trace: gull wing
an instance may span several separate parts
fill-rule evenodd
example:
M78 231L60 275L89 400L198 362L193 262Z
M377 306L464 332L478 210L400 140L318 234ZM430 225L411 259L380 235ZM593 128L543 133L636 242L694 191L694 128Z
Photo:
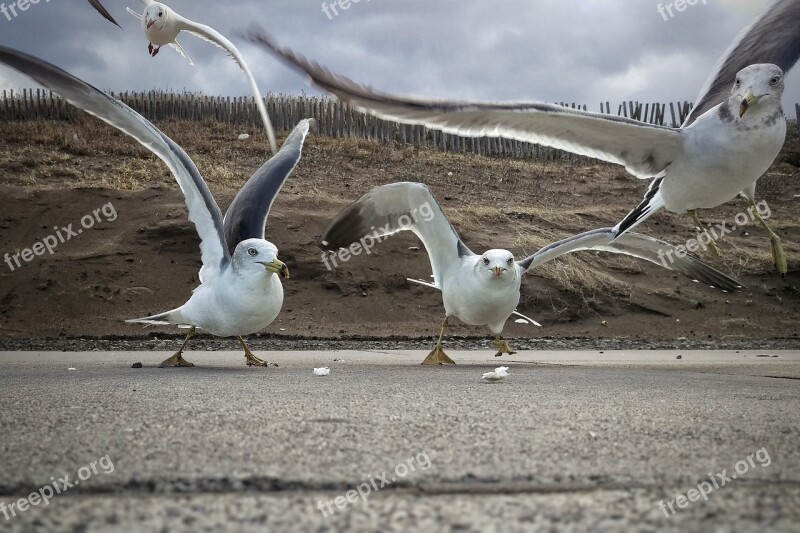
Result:
M535 143L622 165L634 176L644 179L651 178L661 173L683 149L683 133L679 130L649 124L625 118L588 112L540 102L496 103L436 100L402 96L376 91L337 74L277 44L266 34L258 30L252 30L248 37L250 41L263 47L306 74L311 81L360 111L388 120L409 124L421 125L453 134L470 137L500 137Z
M188 32L222 49L237 63L244 73L256 100L256 104L265 126L273 154L278 153L277 144L273 127L268 114L263 98L253 75L238 48L229 40L217 31L209 26L195 22L175 13L180 30Z
M324 250L334 251L360 241L381 242L381 238L406 230L412 231L420 238L428 253L434 277L435 287L442 288L442 274L461 257L474 255L463 243L426 185L418 183L403 182L376 187L339 213L324 234L321 243Z
M140 14L136 12L129 7L126 8L126 9L128 13L135 17L136 18L140 21L143 19L143 14Z
M194 66L194 62L179 42L176 40L168 45L180 54L182 57L188 61L191 66Z
M307 119L300 122L287 138L279 152L258 169L236 196L227 211L224 221L224 228L228 250L232 254L238 244L244 240L253 238L264 239L266 222L273 203L283 185L300 160L304 143L314 119Z
M569 253L582 250L595 250L623 254L642 259L682 274L694 280L725 291L736 291L742 289L744 285L700 260L683 252L681 258L677 253L677 249L668 243L638 233L627 233L615 238L617 232L612 228L604 228L573 236L547 246L519 263L524 272Z
M99 0L88 0L91 6L95 8L105 19L112 23L121 28L119 24L106 9L100 2Z
M212 278L231 260L225 244L221 212L197 168L187 154L173 141L143 117L119 101L55 66L37 58L12 49L0 46L0 61L60 95L69 102L132 137L162 160L174 175L184 195L189 214L189 220L194 223L201 240L202 263L201 278Z
M769 8L738 36L716 64L711 75L704 85L691 113L684 122L683 127L689 126L700 116L727 99L739 71L752 64L769 63L777 65L786 73L792 69L800 56L800 3L796 0L776 0Z

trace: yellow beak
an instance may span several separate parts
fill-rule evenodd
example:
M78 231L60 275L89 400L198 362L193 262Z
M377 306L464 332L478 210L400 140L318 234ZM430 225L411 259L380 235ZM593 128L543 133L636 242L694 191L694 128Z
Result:
M500 276L507 270L499 266L497 266L492 269L495 275L499 277Z
M744 115L753 104L757 102L758 98L756 98L752 91L753 90L748 90L745 96L740 105L740 119Z
M264 266L267 271L277 274L280 278L285 279L289 279L290 275L288 267L284 263L277 259L273 260L275 261L269 262L259 262Z

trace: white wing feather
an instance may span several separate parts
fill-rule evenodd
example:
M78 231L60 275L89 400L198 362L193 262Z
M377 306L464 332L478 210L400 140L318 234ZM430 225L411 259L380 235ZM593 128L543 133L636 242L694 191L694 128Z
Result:
M266 129L271 147L273 153L277 153L278 149L273 128L262 96L256 81L244 58L236 46L229 40L217 31L209 26L195 22L179 15L176 13L179 27L182 31L186 31L221 48L237 63L244 73L256 100L256 104L260 113Z

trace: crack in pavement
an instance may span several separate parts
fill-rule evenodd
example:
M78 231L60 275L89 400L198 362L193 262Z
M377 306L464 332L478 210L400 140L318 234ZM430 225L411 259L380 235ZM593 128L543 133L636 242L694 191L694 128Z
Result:
M313 482L265 477L234 479L222 478L155 480L131 480L123 484L74 487L60 496L149 495L162 495L237 494L241 493L274 494L321 492L346 492L361 484L363 480L352 482ZM692 483L676 482L671 484L634 482L630 483L612 482L565 484L561 483L539 484L522 481L496 481L492 480L474 481L411 482L399 479L378 490L431 495L470 495L569 494L641 490L665 491L674 489L680 491ZM800 489L800 480L757 480L737 479L734 486L741 488L773 488ZM35 493L41 488L28 485L0 486L0 497L11 497Z

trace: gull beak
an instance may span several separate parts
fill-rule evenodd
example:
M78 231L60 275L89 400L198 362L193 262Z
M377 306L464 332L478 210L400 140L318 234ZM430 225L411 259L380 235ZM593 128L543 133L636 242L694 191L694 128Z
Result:
M752 105L758 101L758 98L753 94L752 90L748 90L743 99L740 105L740 118L744 116L744 115Z
M505 268L498 266L497 266L492 269L492 272L493 270L495 276L498 277L502 275L506 270Z
M290 274L287 265L276 259L271 262L260 262L265 268L269 272L277 274L280 278L285 279L290 279Z
M146 22L146 28L149 29L155 24L155 20L147 19Z

